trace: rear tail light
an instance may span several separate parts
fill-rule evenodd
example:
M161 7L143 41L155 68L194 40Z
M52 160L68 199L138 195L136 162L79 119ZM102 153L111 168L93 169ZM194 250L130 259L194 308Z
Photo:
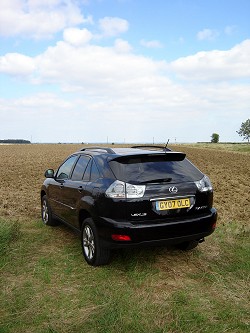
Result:
M111 236L113 240L118 241L131 241L131 240L130 236L126 235L112 234L112 236Z
M135 185L116 180L116 181L112 183L106 191L105 193L107 197L114 198L142 198L145 192L145 185Z
M196 185L199 191L202 192L212 191L213 189L212 190L212 185L210 180L208 176L205 175L201 180L195 182Z

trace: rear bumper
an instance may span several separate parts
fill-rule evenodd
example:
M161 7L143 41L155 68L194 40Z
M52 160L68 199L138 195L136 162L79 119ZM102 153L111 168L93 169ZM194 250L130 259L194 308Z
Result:
M104 247L113 248L120 248L144 246L157 245L176 244L192 240L199 240L213 233L217 219L217 212L215 208L212 208L208 213L195 217L187 218L179 220L177 219L172 219L149 221L142 221L139 223L135 224L125 221L116 221L108 218L100 217L96 223L101 241ZM129 241L114 241L111 236L114 234L123 235L128 235L131 240Z

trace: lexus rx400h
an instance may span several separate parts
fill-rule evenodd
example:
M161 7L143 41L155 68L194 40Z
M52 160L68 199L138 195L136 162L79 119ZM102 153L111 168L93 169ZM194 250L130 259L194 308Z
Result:
M209 178L205 175L187 159L184 153L172 151L166 147L136 146L129 148L113 148L93 147L85 148L69 156L56 170L48 169L45 173L46 178L41 189L42 220L47 225L55 225L60 221L80 232L83 254L88 264L95 266L108 264L112 249L150 245L176 244L181 250L188 250L195 247L214 231L217 218L217 212L213 205L213 190Z

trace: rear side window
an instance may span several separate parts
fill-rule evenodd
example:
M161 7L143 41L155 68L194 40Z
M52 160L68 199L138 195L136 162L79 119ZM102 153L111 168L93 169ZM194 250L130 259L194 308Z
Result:
M145 183L150 182L163 182L165 181L170 183L172 182L193 181L201 179L203 175L195 166L186 159L179 161L170 161L165 159L163 154L163 156L147 156L138 158L132 157L126 159L122 158L121 160L113 160L109 162L109 164L116 178L123 181L135 184Z
M87 181L86 182L90 180L91 166L92 163L90 159L90 162L88 164L86 169L84 173L83 180L83 181Z
M93 159L92 165L91 176L91 180L92 182L98 180L96 179L100 178L100 174L96 165L95 161Z
M71 179L74 181L79 181L83 180L84 174L85 176L85 171L90 160L90 157L86 156L81 156L77 162L73 172L72 175Z

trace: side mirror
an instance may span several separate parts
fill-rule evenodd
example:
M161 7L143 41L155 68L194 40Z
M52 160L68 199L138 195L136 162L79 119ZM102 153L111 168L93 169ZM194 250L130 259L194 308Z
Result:
M47 178L54 178L54 170L52 169L48 169L47 171L46 169L44 176Z

